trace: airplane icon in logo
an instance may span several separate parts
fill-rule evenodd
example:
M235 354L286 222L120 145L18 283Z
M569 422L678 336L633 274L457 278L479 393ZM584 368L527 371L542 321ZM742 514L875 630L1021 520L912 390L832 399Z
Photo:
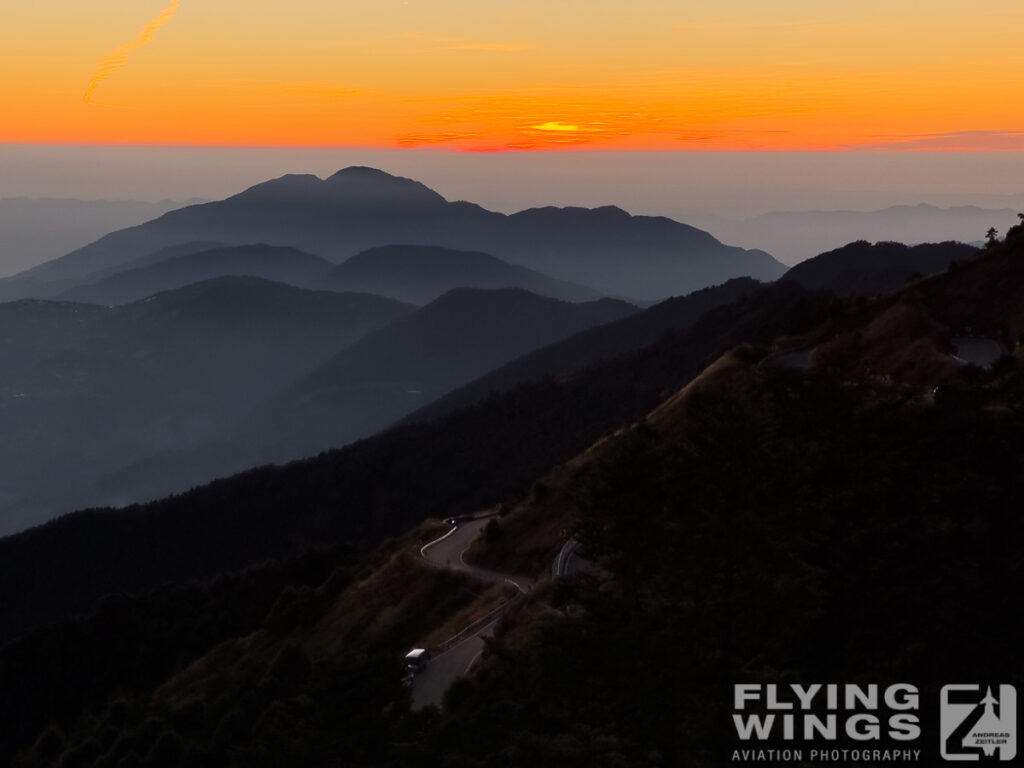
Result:
M940 734L942 758L952 761L980 761L982 757L1008 761L1016 757L1016 734L1017 726L1016 703L1016 689L1010 685L995 686L998 696L993 693L993 686L986 686L983 698L980 685L949 685L942 688Z

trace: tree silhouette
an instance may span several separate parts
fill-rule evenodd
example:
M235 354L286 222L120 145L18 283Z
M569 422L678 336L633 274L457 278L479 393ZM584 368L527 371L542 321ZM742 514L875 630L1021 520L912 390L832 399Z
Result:
M1007 241L1011 240L1015 241L1024 236L1024 212L1016 214L1018 215L1019 223L1013 226L1007 231L1006 236Z
M988 247L993 247L998 241L998 231L995 227L990 227L986 234L987 243Z

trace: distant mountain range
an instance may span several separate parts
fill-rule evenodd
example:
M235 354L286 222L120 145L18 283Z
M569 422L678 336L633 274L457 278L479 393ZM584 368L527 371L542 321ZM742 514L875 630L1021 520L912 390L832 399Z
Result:
M483 253L460 251L434 246L385 246L360 253L339 265L288 246L252 245L210 248L207 243L195 242L165 248L124 265L97 271L58 295L57 299L109 305L129 303L157 293L215 277L242 275L260 277L304 288L376 294L423 306L454 288L521 288L540 295L571 301L591 301L602 297L597 291L567 282L555 280L535 271L515 266Z
M349 168L324 181L312 176L287 176L254 187L225 201L179 209L143 225L113 233L91 245L0 283L0 292L57 292L55 300L23 300L0 305L0 428L8 439L1 445L0 531L10 531L83 503L121 504L177 490L256 464L293 460L367 437L403 418L436 418L537 377L559 376L657 341L661 334L690 326L701 312L740 298L759 285L752 277L736 278L638 314L635 305L602 297L602 293L652 295L736 269L778 277L783 269L764 253L728 248L701 231L666 219L634 217L618 209L534 209L506 217L467 203L450 203L417 182L365 168ZM897 290L913 275L930 275L974 254L972 247L951 243L911 248L892 243L853 243L791 269L786 278L809 289L868 294ZM478 242L582 279L572 282L485 252L438 245L435 241ZM231 244L242 237L265 239L264 244ZM547 346L582 332L564 345Z
M548 343L636 312L635 306L602 295L654 297L679 293L736 275L778 276L784 270L768 254L727 247L700 230L666 219L631 216L619 209L543 208L506 216L463 202L451 203L421 184L367 168L348 168L325 180L310 176L287 176L260 184L222 202L190 206L101 238L90 245L0 282L0 298L44 297L1 304L6 342L0 353L7 365L0 374L0 427L7 438L0 450L7 469L0 477L1 531L13 531L86 499L121 504L256 463L297 458L371 434L459 386ZM347 350L356 340L412 311L411 303L426 305L416 316Z
M0 358L5 365L0 381L0 427L9 438L0 450L7 469L0 483L1 530L12 531L80 503L122 504L177 490L257 464L292 460L363 438L420 409L420 418L435 418L536 377L562 374L653 342L665 331L688 326L700 313L752 291L758 283L747 277L663 303L607 332L587 332L567 345L533 351L586 329L634 315L636 307L611 299L571 304L516 289L454 288L419 310L395 300L339 289L357 287L422 300L454 283L517 283L580 300L593 292L481 254L427 246L388 246L365 251L339 267L292 247L260 245L207 248L211 241L191 241L132 260L123 271L111 266L88 273L96 281L69 289L62 297L114 306L34 300L0 304L0 319L7 334ZM792 268L786 278L811 289L867 294L896 290L913 274L928 275L975 253L972 247L954 243L927 246L855 243ZM316 291L296 285L333 286L332 291Z
M693 223L742 246L764 248L786 264L791 265L854 241L894 241L911 244L930 242L953 241L972 243L982 241L990 226L1002 231L1017 223L1016 210L1007 208L985 208L966 206L943 208L925 204L896 206L874 211L829 210L767 213L748 220L735 220L710 217L694 217Z
M337 264L371 248L398 244L429 245L484 253L562 281L585 285L606 295L652 300L685 293L741 275L774 280L785 269L765 252L726 246L702 230L664 218L633 216L617 208L539 208L507 216L467 202L450 202L418 182L355 166L324 180L311 176L285 176L253 187L223 201L181 208L139 226L114 232L67 255L0 282L0 298L49 297L60 294L97 272L121 266L166 247L197 241L211 241L233 245L260 243L297 248Z
M109 305L130 303L157 293L174 289L205 280L227 276L253 276L297 286L307 286L314 283L333 267L329 262L293 248L258 245L249 245L191 252L175 255L173 250L163 259L144 258L141 266L130 266L122 271L118 271L91 284L80 285L59 294L59 300Z
M270 452L254 457L253 464L311 455L370 434L451 390L526 353L584 330L621 319L638 312L635 306L611 299L578 304L557 301L516 289L489 291L457 288L416 312L360 340L276 397L262 414L262 419L248 421L239 443L245 446L274 446Z
M521 288L534 294L570 301L592 301L602 297L597 291L576 284L554 279L533 270L511 264L484 253L453 250L436 246L392 245L372 249L357 254L333 269L323 280L324 287L384 295L415 304L426 304L454 288Z
M112 231L144 222L167 212L198 201L178 201L164 200L159 202L57 199L2 198L0 202L0 276L15 274L49 260L57 258Z
M0 305L0 431L5 437L0 443L0 531L8 532L54 514L48 499L66 499L79 485L156 451L198 444L213 437L267 397L325 361L345 345L413 310L411 306L376 296L302 290L256 278L232 277L197 283L135 303L109 309L89 305L30 300Z
M656 343L667 335L687 332L705 314L722 306L732 304L764 287L762 283L749 278L736 278L722 285L706 288L683 297L675 297L617 321L582 331L570 337L528 353L480 377L416 411L404 423L438 419L460 408L474 405L497 393L505 392L532 380L552 379L560 380L586 369Z
M451 389L528 351L595 325L636 313L634 306L610 299L576 305L515 290L456 289L414 313L409 305L367 294L307 290L252 277L225 277L196 283L113 309L37 300L0 304L1 321L10 332L0 362L7 362L0 377L0 428L7 438L0 446L0 459L8 469L0 486L0 531L12 531L87 498L106 503L128 503L257 464L299 458L367 436Z
M75 499L89 499L91 504L123 503L151 498L256 465L298 459L372 435L452 389L529 351L580 331L634 315L636 307L610 299L576 305L534 295L518 289L491 291L457 289L344 349L308 375L302 375L203 444L144 454L115 472L97 476L87 487L77 488Z

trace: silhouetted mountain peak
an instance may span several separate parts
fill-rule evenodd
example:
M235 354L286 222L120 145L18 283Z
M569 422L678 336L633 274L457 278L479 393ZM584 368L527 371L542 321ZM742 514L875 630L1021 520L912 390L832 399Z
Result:
M264 199L287 198L298 196L306 197L317 196L323 193L324 182L316 176L311 174L286 174L286 175L255 185L236 195L234 199Z
M341 170L331 176L323 183L330 191L331 196L350 202L362 201L375 203L385 201L389 204L435 204L447 202L443 197L423 184L408 178L395 176L378 169L361 166L353 166Z
M708 233L686 224L664 217L635 216L613 204L594 208L571 206L566 207L548 206L527 209L511 215L510 219L530 225L564 229L591 226L604 226L618 229L636 225L644 227L651 231L673 230L693 240L693 244L708 245L722 245Z
M290 174L256 185L235 196L236 200L252 201L297 200L348 206L378 206L383 204L401 207L444 204L447 200L421 183L407 178L395 176L374 168L355 166L343 169L324 180L309 174Z
M612 218L631 218L631 214L619 207L614 205L608 205L595 208L594 211L605 217Z
M349 166L338 171L328 178L327 181L332 182L336 182L350 180L377 180L382 181L397 180L403 177L397 177L382 170L367 166Z
M598 209L591 209L575 206L542 206L525 209L511 215L511 219L523 219L540 222L553 221L560 221L570 217L575 218L587 216L592 214Z

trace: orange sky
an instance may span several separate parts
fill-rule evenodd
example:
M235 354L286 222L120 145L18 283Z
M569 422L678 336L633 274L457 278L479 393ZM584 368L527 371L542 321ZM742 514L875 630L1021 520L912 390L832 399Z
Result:
M603 149L940 150L1024 150L1024 51L1018 43L1024 24L1024 4L1017 0L942 1L878 0L828 4L806 0L733 0L725 12L673 0L571 0L512 2L501 0L296 0L290 4L211 0L38 0L0 6L0 142L415 147L431 146L468 151L567 148Z

